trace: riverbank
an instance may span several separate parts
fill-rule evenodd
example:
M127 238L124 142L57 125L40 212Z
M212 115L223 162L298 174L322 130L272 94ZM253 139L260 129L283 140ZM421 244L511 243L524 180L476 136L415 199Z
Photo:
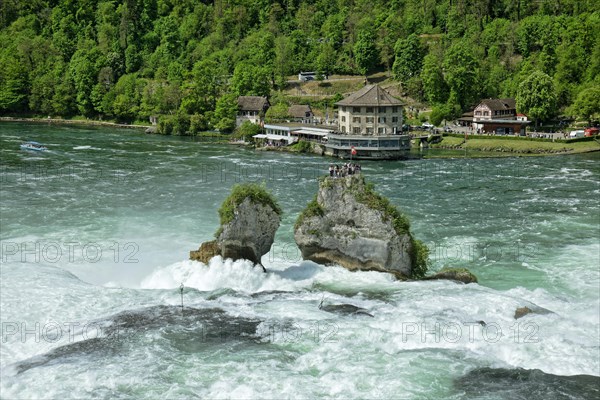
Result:
M510 137L480 136L475 138L469 137L466 141L464 137L449 136L444 136L441 142L429 145L430 149L451 150L461 150L467 152L477 152L486 153L481 157L500 156L540 156L570 154L576 154L600 151L600 144L597 139L591 138L583 140L561 141L552 141L549 139L530 139L518 137ZM442 154L435 158L445 158ZM448 157L454 157L449 154Z
M560 141L552 141L548 139L537 139L517 137L479 136L475 137L469 136L466 142L463 136L451 135L443 136L442 142L429 145L429 149L424 153L416 153L419 148L415 145L409 154L407 154L407 159L420 158L456 158L461 151L460 157L473 158L540 156L577 154L600 151L600 142L596 139L590 138ZM0 117L0 122L29 122L43 124L55 124L78 125L145 129L154 127L150 125L124 124L120 123L85 119L39 118L15 117ZM274 147L257 147L256 150L323 155L323 149L319 146L300 146L297 144L290 146ZM197 136L201 140L217 144L242 144L238 142L233 143L226 139L230 136L213 132L205 132ZM438 151L432 154L431 150Z
M112 126L122 128L132 128L147 129L153 127L150 125L145 125L127 124L103 121L84 119L73 119L51 118L42 119L42 118L14 117L4 116L6 117L0 117L0 122L28 122L50 124L65 124L72 125L74 124L92 126Z

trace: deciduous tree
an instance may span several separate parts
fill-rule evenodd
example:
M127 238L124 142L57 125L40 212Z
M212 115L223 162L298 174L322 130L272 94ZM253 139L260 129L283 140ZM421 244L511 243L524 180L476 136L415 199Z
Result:
M519 86L517 96L517 109L535 120L537 124L553 115L556 110L556 96L552 80L548 75L540 71L533 71Z

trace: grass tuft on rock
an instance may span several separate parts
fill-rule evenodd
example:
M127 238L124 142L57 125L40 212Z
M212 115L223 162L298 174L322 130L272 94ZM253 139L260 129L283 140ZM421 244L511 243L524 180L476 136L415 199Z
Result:
M411 271L411 279L420 279L424 278L426 273L427 273L429 260L429 250L427 246L421 240L414 239L411 234L412 250L411 256L413 263L413 267Z
M309 202L305 208L300 214L296 220L294 228L298 229L304 221L306 219L315 216L324 216L324 210L319 204L317 200L317 195L315 195L313 199Z
M254 183L247 183L234 185L230 194L223 202L219 210L218 211L220 219L220 227L215 234L215 237L218 237L222 231L222 227L233 220L235 208L247 198L249 198L252 202L264 205L273 209L277 215L282 216L282 211L275 198L266 189L265 184L261 185Z
M356 186L354 181L352 182L353 186L352 187L353 193L357 201L364 204L370 208L380 211L385 219L392 221L392 225L397 233L400 235L410 232L410 223L407 217L403 214L386 198L375 192L373 183L366 183L362 175L355 175L362 182L362 186Z

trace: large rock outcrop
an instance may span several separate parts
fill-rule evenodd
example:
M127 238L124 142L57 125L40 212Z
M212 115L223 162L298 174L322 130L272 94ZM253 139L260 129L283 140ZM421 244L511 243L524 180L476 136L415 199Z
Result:
M274 199L262 186L254 184L235 185L230 195L223 203L219 211L221 225L215 234L216 240L202 243L199 250L190 252L190 259L207 263L214 255L220 255L224 258L230 258L234 260L243 259L249 260L256 264L261 264L261 257L269 251L273 243L275 235L280 223L281 210Z
M408 220L386 199L374 192L372 186L366 183L361 174L338 178L325 177L321 180L317 196L299 216L294 229L295 240L301 251L303 258L324 264L338 264L350 270L371 270L391 273L401 279L421 277L425 275L428 250L420 241L414 240L410 232Z

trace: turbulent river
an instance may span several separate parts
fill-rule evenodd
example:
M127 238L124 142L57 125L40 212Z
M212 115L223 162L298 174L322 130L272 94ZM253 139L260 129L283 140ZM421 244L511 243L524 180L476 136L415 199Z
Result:
M15 123L0 124L1 299L0 388L1 398L312 398L587 399L600 397L600 169L600 153L539 158L439 159L362 163L364 176L411 219L413 233L430 247L432 272L447 266L469 268L479 279L479 284L462 285L447 281L399 282L387 274L349 271L302 261L292 238L295 218L318 190L316 178L325 173L332 159L252 150L187 138L151 136L132 130ZM262 258L268 274L246 262L215 259L209 265L188 261L188 252L212 237L219 224L217 210L234 184L244 182L265 183L285 212L271 252ZM50 150L39 153L19 149L24 140L38 140ZM515 309L525 306L551 311L514 320ZM342 304L360 307L372 315L350 313Z

